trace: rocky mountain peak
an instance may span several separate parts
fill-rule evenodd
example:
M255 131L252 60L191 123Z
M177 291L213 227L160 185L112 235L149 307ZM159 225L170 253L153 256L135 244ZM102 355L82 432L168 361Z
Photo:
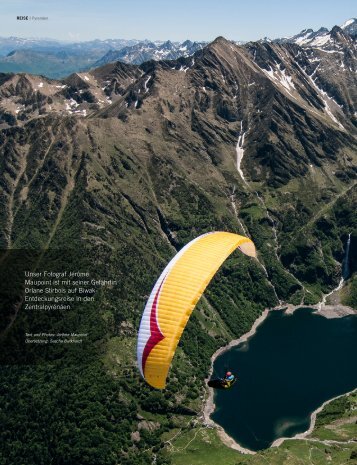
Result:
M330 34L331 41L333 41L333 45L340 47L349 48L353 48L354 44L354 40L353 39L350 35L345 33L345 32L342 28L338 26L334 26L331 31Z
M174 48L174 44L169 40L168 40L162 44L159 48L161 50L172 50L170 49Z
M353 36L357 34L357 20L356 18L352 18L348 20L343 24L342 23L341 28L345 33L350 35Z
M184 41L181 45L181 47L190 47L194 44L193 43L191 40L188 40Z
M345 35L341 27L337 26L335 26L331 29L330 33L331 37L337 37L343 35L343 36Z
M233 47L234 49L236 46L237 45L223 37L224 36L218 36L216 39L207 46L206 47L207 50L219 50L231 48Z
M117 50L113 50L105 54L102 58L95 62L92 68L98 67L110 62L121 61L126 63L139 64L143 63L152 59L157 61L164 60L175 60L182 56L185 57L191 56L198 50L202 49L206 44L202 42L194 42L187 40L182 43L175 43L169 40L163 43L157 42L142 41L137 44Z

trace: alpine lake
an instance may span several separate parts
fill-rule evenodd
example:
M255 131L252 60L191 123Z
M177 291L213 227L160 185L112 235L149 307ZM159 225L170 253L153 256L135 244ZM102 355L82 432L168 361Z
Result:
M328 400L357 388L357 316L328 319L307 308L301 308L289 315L282 310L271 311L252 336L245 342L233 347L217 357L214 363L214 375L222 376L227 368L239 378L231 390L216 390L214 397L216 407L211 417L215 423L219 424L237 443L245 448L255 451L267 448L277 439L283 437L292 437L307 430L310 426L311 414Z

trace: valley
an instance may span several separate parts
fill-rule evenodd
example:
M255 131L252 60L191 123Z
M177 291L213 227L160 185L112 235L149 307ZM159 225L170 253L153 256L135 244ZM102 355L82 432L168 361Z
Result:
M350 236L349 271L339 295L340 304L356 309L357 198L356 81L357 58L355 38L338 26L329 31L321 31L325 43L252 42L242 45L220 37L190 56L133 64L116 61L57 80L25 73L0 75L0 217L1 339L1 422L3 426L1 453L11 463L71 463L106 465L205 463L301 463L353 463L355 449L352 419L356 405L354 393L332 402L317 416L316 427L306 439L288 441L248 457L222 444L216 430L206 426L200 416L207 391L205 381L213 352L248 332L265 309L280 306L317 306L341 281L346 244ZM212 230L230 231L249 236L258 248L258 261L232 255L210 284L188 324L177 351L165 391L154 391L142 381L135 363L135 344L140 318L151 287L170 258L193 238ZM34 313L23 309L23 278L25 270L38 278L43 271L64 273L73 270L97 280L113 281L96 292L93 301L81 302L66 312ZM81 347L50 347L47 352L24 345L23 334L33 328L49 333L89 334Z

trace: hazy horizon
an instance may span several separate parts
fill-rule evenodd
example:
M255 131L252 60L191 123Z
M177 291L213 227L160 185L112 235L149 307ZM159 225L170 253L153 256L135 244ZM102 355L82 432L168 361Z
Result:
M187 0L169 3L162 0L154 0L149 3L139 0L135 2L127 0L90 0L75 2L64 0L59 4L54 0L4 0L2 4L2 9L0 17L1 37L37 38L69 42L77 42L114 39L162 41L182 41L188 39L195 41L212 41L218 36L223 36L230 40L241 41L257 40L266 37L275 38L295 35L303 29L326 27L330 29L335 25L340 25L356 15L355 1L345 0L338 2L328 0L322 1L301 0L299 4L282 0L276 0L268 3L261 0L249 3L239 1L227 0L219 3L219 9L213 0L197 0L193 3ZM48 20L28 21L17 20L18 15L48 17Z

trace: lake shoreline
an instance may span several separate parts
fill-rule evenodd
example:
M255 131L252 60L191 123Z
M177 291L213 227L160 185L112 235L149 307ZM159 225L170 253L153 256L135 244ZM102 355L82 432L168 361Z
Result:
M231 341L227 345L220 348L212 355L210 369L206 382L211 378L213 371L213 366L216 358L233 347L245 342L255 334L258 328L272 311L284 310L284 313L289 315L294 313L298 308L308 308L316 311L313 313L328 319L340 318L351 315L356 315L357 311L350 307L342 305L322 305L319 303L315 305L294 305L290 304L282 305L269 309L265 309L259 317L254 322L250 330L239 338ZM203 422L206 426L215 428L220 438L225 445L244 454L256 454L256 452L245 448L238 443L230 436L226 432L222 427L214 422L210 416L215 411L214 394L214 390L209 388L208 395L203 405L202 412ZM325 405L337 398L349 394L347 392L325 402L310 415L310 424L308 430L289 438L278 438L268 447L276 447L282 444L285 440L294 439L302 439L311 433L315 425L317 414L323 409Z
M270 447L277 447L281 445L284 441L289 440L294 440L303 439L307 436L311 434L315 426L316 422L317 414L321 412L326 405L337 399L355 392L357 391L357 387L351 391L341 394L324 402L323 404L314 411L312 413L310 417L310 423L309 428L305 432L296 434L292 437L284 437L276 439L271 445Z

